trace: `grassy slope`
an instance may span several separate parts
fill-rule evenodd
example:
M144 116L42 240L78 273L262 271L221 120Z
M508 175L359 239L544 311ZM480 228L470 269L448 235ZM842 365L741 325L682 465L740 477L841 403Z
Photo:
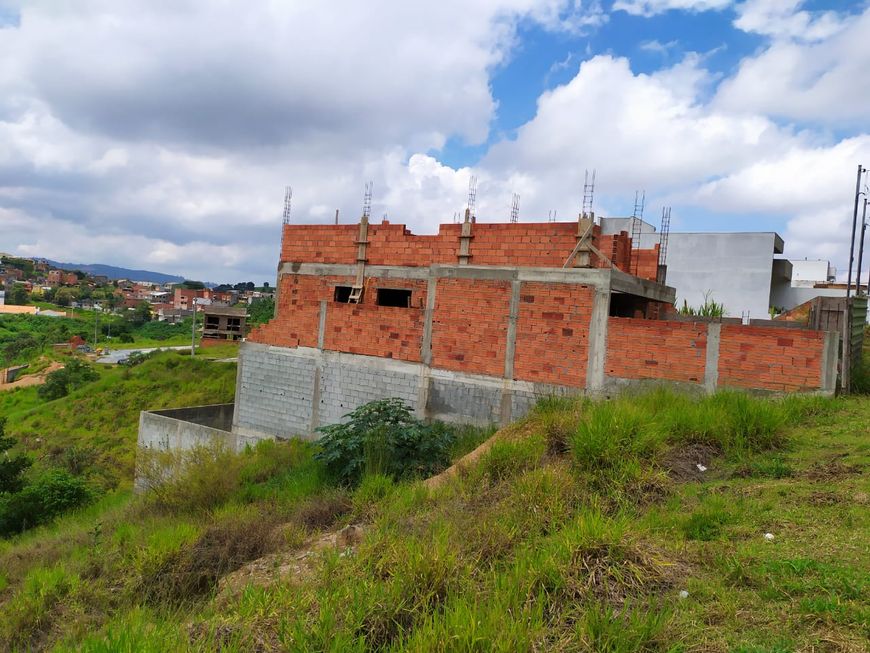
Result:
M6 432L37 458L39 464L58 463L72 446L96 458L85 462L97 481L103 488L131 485L140 410L232 402L235 380L235 364L209 362L204 356L213 357L229 353L223 346L193 359L173 352L165 352L129 370L121 367L95 366L101 375L100 380L79 389L66 397L50 402L39 400L36 387L0 393L0 413L7 417Z
M611 412L558 404L547 406L506 433L516 438L493 448L478 464L431 493L419 483L394 485L373 478L351 495L329 488L305 445L265 446L256 451L202 465L189 492L177 488L172 511L114 494L88 511L0 546L0 635L21 648L100 651L229 650L546 650L779 652L784 651L865 651L870 633L870 560L869 399L857 398L813 405L819 415L795 419L780 431L788 437L779 451L754 453L723 439L725 454L712 460L701 481L674 482L648 463L666 460L667 437L626 402ZM324 553L305 580L250 588L235 597L208 593L214 578L271 549L298 546L307 533L352 521L368 522L365 539L352 556ZM579 438L570 448L586 452L582 459L547 445L575 437L578 422L603 424L605 433L625 438L617 450ZM776 414L763 406L740 426L745 435ZM699 411L690 435L716 430ZM218 494L216 509L195 508L210 495Z

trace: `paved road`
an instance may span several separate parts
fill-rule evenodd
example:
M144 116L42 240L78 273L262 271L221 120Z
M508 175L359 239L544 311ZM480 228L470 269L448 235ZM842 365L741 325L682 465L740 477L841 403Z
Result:
M179 346L150 348L128 349L121 349L111 350L109 354L101 357L96 360L97 363L106 364L116 364L121 360L127 358L132 354L136 352L146 353L162 349L183 350L189 350L191 346Z

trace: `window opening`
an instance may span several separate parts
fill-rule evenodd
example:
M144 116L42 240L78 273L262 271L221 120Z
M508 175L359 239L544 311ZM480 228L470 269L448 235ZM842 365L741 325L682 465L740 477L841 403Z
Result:
M411 306L411 297L412 291L404 289L395 289L379 288L377 291L377 305L382 306L386 306L408 308Z
M352 287L350 286L336 286L334 292L334 301L341 303L349 303Z

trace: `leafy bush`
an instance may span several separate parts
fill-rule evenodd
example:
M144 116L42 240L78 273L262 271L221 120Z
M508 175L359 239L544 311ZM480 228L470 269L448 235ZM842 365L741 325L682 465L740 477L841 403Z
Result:
M40 398L50 401L66 396L72 391L99 378L99 374L88 364L74 357L63 368L48 375L45 384L39 387L38 394Z
M75 477L61 469L53 469L36 478L33 482L25 485L19 492L0 497L0 534L6 535L22 531L50 520L56 516L72 509L89 503L95 495L83 479Z
M317 429L322 435L319 442L320 450L315 456L326 464L327 470L343 484L356 485L365 474L382 474L396 479L431 475L446 467L450 461L449 452L455 436L451 430L440 424L427 424L415 418L405 403L396 397L366 403L349 414L347 423L330 425Z

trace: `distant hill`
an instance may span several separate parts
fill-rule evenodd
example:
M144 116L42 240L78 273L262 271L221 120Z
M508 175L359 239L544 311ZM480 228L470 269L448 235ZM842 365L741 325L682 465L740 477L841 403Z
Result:
M62 263L50 260L46 260L48 264L61 269L73 271L78 270L93 275L102 275L112 279L127 279L137 281L145 281L153 283L179 283L185 281L184 277L151 271L130 269L101 264Z

